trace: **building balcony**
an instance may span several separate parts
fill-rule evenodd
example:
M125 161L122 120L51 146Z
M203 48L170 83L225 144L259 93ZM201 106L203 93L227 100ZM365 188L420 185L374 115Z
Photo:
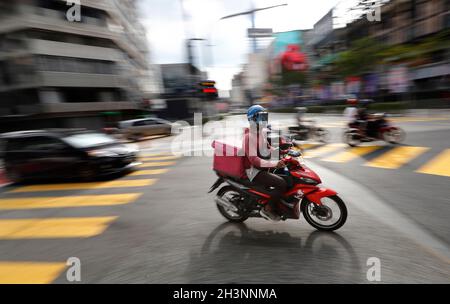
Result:
M59 42L45 40L35 39L30 39L27 43L32 54L68 57L110 61L117 62L122 60L122 56L121 52L115 49L109 48L90 46L75 44L71 43Z
M111 32L101 19L84 17L82 22L68 22L64 13L59 11L32 6L21 5L16 13L7 18L2 19L0 22L0 33L5 33L30 28L42 29L44 30L83 35L94 37L100 37L106 39L116 39L118 34Z
M68 103L44 103L40 104L40 112L49 114L50 113L62 113L85 112L98 112L113 111L132 110L136 110L140 109L139 103L131 102L90 102Z
M118 75L100 74L95 74L64 72L42 71L37 74L39 74L39 87L69 87L92 88L124 88L128 87L128 81L122 77Z
M54 114L71 113L94 112L120 111L131 110L136 110L140 109L140 104L133 102L116 101L118 102L88 102L66 103L39 103L27 105L17 105L7 108L0 108L0 116L24 116L44 114Z
M0 84L0 93L3 92L18 90L45 87L52 87L56 88L60 87L73 88L126 88L130 87L130 81L119 75L103 74L74 73L70 72L40 71L33 74L20 76L16 78L13 84Z

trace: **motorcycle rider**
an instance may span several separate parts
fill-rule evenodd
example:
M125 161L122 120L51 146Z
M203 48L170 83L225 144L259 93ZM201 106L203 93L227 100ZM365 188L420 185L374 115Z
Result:
M278 203L287 189L286 181L281 177L267 171L272 169L285 167L284 161L277 159L275 160L270 157L275 150L269 143L266 135L268 123L268 114L265 108L259 105L254 105L248 109L247 117L251 127L245 129L243 142L242 146L245 152L245 164L246 174L250 181L270 191L266 192L272 197L260 212L261 216L266 219L275 221L279 221L280 217L276 207Z

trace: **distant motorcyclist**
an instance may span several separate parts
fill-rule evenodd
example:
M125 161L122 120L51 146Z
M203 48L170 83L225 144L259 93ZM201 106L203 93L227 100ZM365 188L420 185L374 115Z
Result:
M281 177L275 174L268 172L269 169L280 168L285 166L284 162L278 159L271 159L271 154L275 149L270 145L264 132L267 132L268 118L268 114L265 108L259 105L256 105L249 108L247 113L247 117L250 124L250 128L246 128L244 133L243 146L245 153L245 168L248 179L254 183L261 186L265 189L270 189L267 193L271 196L270 200L261 211L261 216L267 219L278 221L280 218L276 206L287 189L286 181Z

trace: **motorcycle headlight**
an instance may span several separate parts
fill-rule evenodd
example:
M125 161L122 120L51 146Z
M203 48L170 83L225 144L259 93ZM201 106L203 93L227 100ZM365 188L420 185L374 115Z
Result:
M296 158L298 162L302 165L305 165L305 161L303 157L304 156L300 156Z
M310 178L302 177L299 179L306 184L313 185L317 185L318 183L318 182Z

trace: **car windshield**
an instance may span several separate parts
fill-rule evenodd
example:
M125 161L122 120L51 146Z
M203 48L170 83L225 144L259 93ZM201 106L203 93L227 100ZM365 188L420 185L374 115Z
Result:
M69 136L64 138L64 141L73 146L79 148L88 148L90 147L106 145L116 143L116 140L113 138L104 134L98 133L88 133L86 134L78 134Z

